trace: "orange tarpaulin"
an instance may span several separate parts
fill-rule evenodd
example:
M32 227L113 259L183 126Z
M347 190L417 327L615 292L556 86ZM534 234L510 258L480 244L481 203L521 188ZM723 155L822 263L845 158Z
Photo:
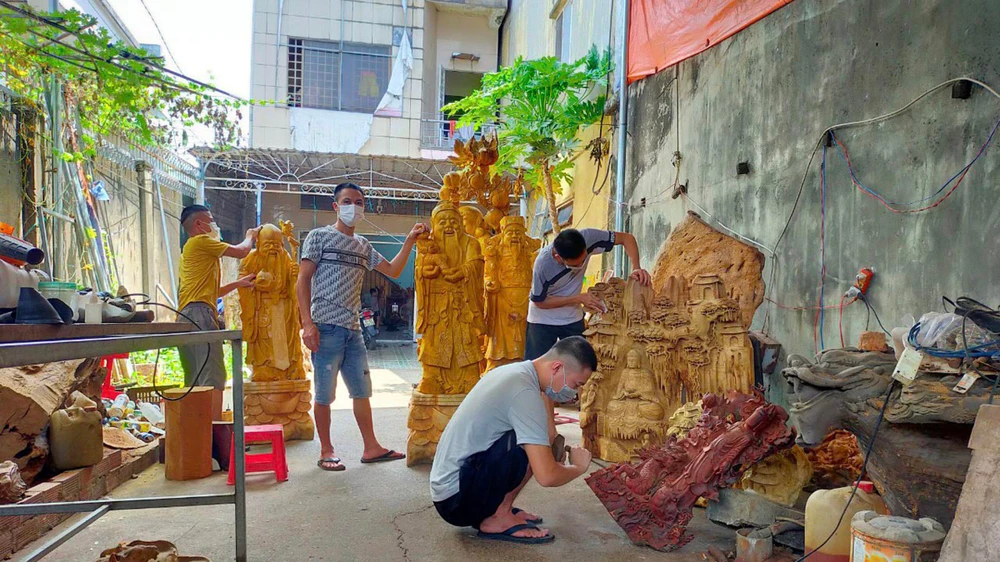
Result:
M706 50L763 18L793 0L632 0L629 27L628 50L628 79L630 83L650 75Z

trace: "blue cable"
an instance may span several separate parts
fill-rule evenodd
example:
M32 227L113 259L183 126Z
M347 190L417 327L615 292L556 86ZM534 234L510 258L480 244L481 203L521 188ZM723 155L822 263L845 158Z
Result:
M905 206L914 205L928 201L934 198L940 194L957 178L970 168L983 155L1000 127L1000 120L998 120L987 139L983 147L972 160L949 179L936 191L932 194L924 198L906 202L901 202L889 201L872 189L863 184L857 176L853 168L849 163L843 148L838 142L837 144L838 152L848 167L849 172L853 180L865 191L888 205L895 206ZM836 144L836 136L831 130L830 134Z
M956 351L927 346L922 346L917 343L917 336L920 330L921 325L919 321L911 327L908 336L908 343L916 350L931 356L943 358L952 358L961 359L967 357L993 357L1000 354L1000 340L996 340L975 346L969 346L967 356L964 349Z

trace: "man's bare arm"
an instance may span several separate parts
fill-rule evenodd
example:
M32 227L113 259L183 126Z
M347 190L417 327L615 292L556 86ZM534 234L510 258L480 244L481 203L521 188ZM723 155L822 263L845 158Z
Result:
M311 283L316 271L316 264L310 260L302 259L295 289L298 303L300 320L303 328L303 341L310 350L316 352L319 348L319 337L318 330L311 317Z
M555 461L551 447L538 445L522 445L528 457L531 469L535 478L542 487L556 487L564 485L584 474L589 466L591 457L588 451L578 448L573 448L571 452L571 465L561 465Z

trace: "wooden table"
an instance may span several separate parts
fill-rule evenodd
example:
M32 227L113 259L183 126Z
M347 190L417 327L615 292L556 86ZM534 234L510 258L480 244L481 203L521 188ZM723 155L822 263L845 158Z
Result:
M158 322L146 323L137 322L133 323L114 323L92 324L79 323L70 325L36 325L0 324L0 343L16 343L49 340L57 340L106 337L117 336L131 336L186 332L191 331L194 326L186 322Z

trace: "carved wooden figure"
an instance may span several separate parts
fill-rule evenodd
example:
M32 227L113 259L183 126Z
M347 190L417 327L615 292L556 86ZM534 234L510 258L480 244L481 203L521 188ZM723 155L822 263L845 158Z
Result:
M283 221L280 229L270 224L263 225L255 248L240 264L239 276L256 275L253 287L239 288L242 328L247 348L247 363L252 371L251 380L245 387L245 419L247 424L282 424L286 440L297 439L312 440L314 433L313 422L309 414L311 407L310 384L305 375L295 285L300 267L284 247L286 238L296 254L298 245L289 222Z
M740 323L740 311L737 301L730 299L717 275L697 275L690 284L682 277L670 277L658 291L616 278L595 285L588 291L605 303L606 312L593 315L584 334L596 348L602 377L593 389L587 389L587 399L582 402L580 415L590 423L582 424L585 445L599 458L619 462L634 458L642 448L661 445L668 432L667 418L681 406L684 397L691 401L708 392L717 393L731 391L749 392L753 385L753 353L747 332Z
M588 484L611 515L634 543L665 551L675 550L694 538L686 534L685 529L692 516L692 509L699 497L715 499L720 488L730 486L739 480L742 469L794 444L795 432L786 426L787 414L778 406L765 403L760 395L751 396L732 392L725 398L712 394L704 395L703 402L706 411L685 440L670 436L661 447L642 450L638 462L616 464L597 471L586 478Z
M483 332L483 312L479 305L483 289L483 261L478 241L467 235L456 202L443 199L432 212L431 233L419 239L416 267L417 313L417 332L423 335L418 348L418 357L423 367L421 379L412 396L408 421L407 466L432 461L441 432L460 402L481 377L479 363L483 358L479 337Z
M485 309L487 342L487 369L522 360L524 356L528 301L531 289L533 264L540 246L540 241L527 236L523 217L504 217L501 222L501 233L489 239L485 247L485 285L486 305Z

